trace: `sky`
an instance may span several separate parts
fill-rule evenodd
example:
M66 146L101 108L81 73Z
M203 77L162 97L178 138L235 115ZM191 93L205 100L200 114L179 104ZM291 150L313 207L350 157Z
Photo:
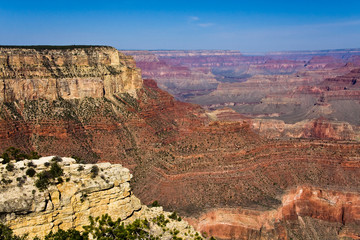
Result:
M174 0L161 1L141 0L135 1L129 0L67 1L46 0L46 1L0 0L0 45L108 45L121 49L143 49L147 50L164 49L210 49L239 50L243 52L257 52L356 48L360 48L360 0L337 1L327 0L303 0L259 1L261 0L233 1L226 0L218 1L209 0L191 1L186 0L180 1Z

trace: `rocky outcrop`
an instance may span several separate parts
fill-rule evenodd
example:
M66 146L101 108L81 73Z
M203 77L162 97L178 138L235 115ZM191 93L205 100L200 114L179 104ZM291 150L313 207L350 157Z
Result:
M251 124L253 129L258 132L262 135L268 138L301 138L337 140L347 140L360 141L360 127L351 125L347 122L334 121L330 121L323 118L319 118L312 120L306 120L292 124L286 124L283 120L265 119L253 119L249 121Z
M14 170L6 170L3 165L0 175L2 179L2 186L0 190L0 214L2 221L11 227L17 235L29 234L29 237L43 237L51 231L74 229L82 231L84 226L90 224L89 217L95 217L107 214L115 220L119 218L125 222L131 222L138 218L151 220L162 213L169 222L165 226L171 230L176 229L180 231L178 236L183 238L186 234L195 236L196 232L186 222L169 218L170 213L162 211L162 207L149 208L141 204L139 199L132 193L129 182L132 176L128 170L119 164L102 163L94 164L80 164L71 158L60 158L61 162L56 163L63 169L63 176L53 181L46 190L39 190L35 185L39 178L38 176L31 177L26 175L26 171L31 168L39 173L50 169L45 163L54 164L53 157L44 157L37 160L26 160L14 163ZM172 236L169 232L165 232L153 222L150 226L152 233L158 236L162 235L164 240Z
M17 100L27 100L46 99L53 100L61 98L66 99L71 99L89 97L99 98L104 96L109 97L116 93L130 93L134 95L137 89L142 88L142 82L139 69L135 68L135 63L131 57L126 56L115 49L111 47L98 47L94 46L82 47L71 46L57 47L33 47L0 47L0 101L9 102Z
M61 177L63 181L55 185L50 185L47 190L41 191L35 186L36 176L30 177L25 174L28 167L29 162L33 163L38 174L39 173L50 168L45 166L45 162L51 163L52 157L46 157L38 160L26 160L15 163L15 169L11 171L4 170L5 164L1 171L1 178L7 181L12 180L12 182L2 186L0 197L0 211L2 218L13 229L16 234L23 234L28 233L32 236L43 236L52 230L75 228L82 231L82 226L89 224L89 216L99 216L108 213L115 218L126 219L141 209L141 205L140 200L131 193L130 185L131 173L120 165L112 165L108 163L100 163L95 165L89 164L76 164L75 160L70 158L65 158L58 164L64 169L64 175ZM95 177L91 172L93 166L98 166L99 172Z
M223 208L210 211L202 215L196 219L188 219L198 231L205 232L219 239L356 239L360 231L360 213L359 209L360 201L360 195L356 193L324 190L305 186L298 187L288 192L282 196L282 203L279 208L267 211L240 208L236 209Z

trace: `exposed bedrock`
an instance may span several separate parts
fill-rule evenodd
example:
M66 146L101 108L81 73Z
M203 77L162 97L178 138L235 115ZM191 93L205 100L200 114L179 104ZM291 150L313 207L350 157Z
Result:
M0 101L10 102L17 100L26 100L45 99L54 100L60 98L69 99L89 97L99 98L104 96L108 97L116 93L130 93L135 94L136 90L142 88L142 82L139 69L135 68L135 63L131 57L126 56L115 49L111 47L90 47L80 48L68 46L70 47L61 49L55 48L36 48L32 47L16 48L12 48L0 47Z
M220 239L327 239L357 239L360 228L360 197L359 193L324 190L306 186L302 186L289 191L283 195L281 205L279 208L267 211L239 208L225 208L215 209L205 213L196 219L188 219L198 231L205 232Z
M359 143L355 141L335 140L290 139L275 140L262 137L252 129L252 120L243 115L221 113L212 115L197 105L177 101L170 95L157 87L156 81L144 80L143 86L133 95L128 92L117 92L108 97L63 98L23 100L1 103L0 120L0 151L12 146L27 150L35 150L44 155L77 156L92 162L99 161L108 161L121 164L130 169L134 176L131 183L135 194L143 203L148 204L156 200L166 209L179 211L181 215L199 219L202 215L217 209L249 209L263 212L276 210L284 204L282 196L299 186L307 186L324 191L347 192L359 193L360 179L359 171L360 163L360 150ZM273 237L283 238L283 233L288 231L303 231L310 236L315 233L328 232L333 236L338 236L333 227L328 231L328 220L319 219L310 213L304 217L286 222L286 231L283 225L274 225ZM306 103L324 112L330 110L315 97ZM281 84L285 81L283 77L270 76L264 86L279 82L274 89L281 89ZM343 228L354 232L355 236L360 234L351 224L346 223ZM301 77L294 79L295 83L302 82L307 78L305 74ZM273 95L266 100L269 103L280 100ZM322 133L312 126L310 133L315 135ZM228 117L242 121L224 122ZM325 80L320 77L309 80L319 82ZM257 85L250 81L245 83L250 87ZM303 220L306 227L301 229Z

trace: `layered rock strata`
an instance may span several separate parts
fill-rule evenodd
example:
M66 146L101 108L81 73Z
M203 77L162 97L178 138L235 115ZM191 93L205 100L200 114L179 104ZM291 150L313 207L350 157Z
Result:
M143 69L143 77L155 79L159 83L159 87L169 92L179 99L189 102L199 104L209 110L215 110L228 107L249 118L255 118L254 129L260 129L259 133L272 137L297 137L354 140L358 140L359 116L359 91L356 84L358 67L359 49L354 49L344 50L312 51L259 54L251 56L234 51L128 51L124 53L133 55L138 62L138 66ZM194 74L197 72L202 72L208 75ZM216 81L210 79L211 74ZM227 120L232 121L234 116ZM192 76L191 78L179 76ZM280 133L275 132L280 129Z
M46 190L40 191L35 185L37 177L26 176L25 172L29 169L29 165L38 172L49 170L45 163L53 163L52 157L44 157L38 160L26 160L14 163L14 170L10 171L4 169L5 164L1 169L0 176L3 180L3 184L0 190L0 214L2 221L11 227L16 235L29 234L29 237L43 237L51 231L74 229L82 231L84 226L90 224L89 217L95 217L107 214L114 220L119 218L125 222L131 222L137 219L151 219L163 214L169 222L165 225L169 230L178 229L180 237L185 237L185 234L195 236L196 232L185 222L168 218L171 213L163 211L161 207L149 208L141 204L139 199L132 193L129 182L132 176L128 170L119 164L102 163L96 164L77 164L73 158L63 158L58 164L64 171L61 182L57 178ZM152 222L150 227L152 234L158 236L162 235L164 239L168 239L172 235ZM94 167L100 171L95 174Z
M221 111L217 114L210 114L199 106L177 101L167 93L159 89L154 80L144 80L144 86L136 91L136 98L127 93L115 93L111 97L99 98L62 99L50 100L46 99L5 102L1 103L0 120L0 150L12 146L26 150L35 150L44 155L75 155L90 161L108 161L119 163L129 168L134 175L133 186L134 192L144 203L149 204L156 200L167 209L179 211L184 215L196 218L212 210L226 208L235 209L242 208L263 211L278 209L282 204L282 195L298 186L312 186L317 189L359 193L360 180L359 175L360 158L359 142L345 140L293 139L272 140L262 137L253 130L251 119L238 113L230 114ZM305 74L293 81L300 86L308 79L319 83L324 80L319 69L318 73L310 76ZM281 90L281 84L287 81L285 77L269 76L265 86L271 86L272 82L280 82L274 89ZM317 225L316 219L309 218L315 228L305 230L319 232L328 230L325 225ZM297 219L294 224L286 225L287 232L300 226L301 220ZM315 105L312 99L309 104L324 111L329 110L323 105ZM266 100L270 104L280 99L273 95ZM356 228L346 224L346 228L351 229L357 234ZM231 118L233 122L226 122L226 118ZM283 233L281 226L276 232ZM313 134L321 134L316 129ZM266 114L274 112L270 109ZM248 85L251 90L251 81ZM274 234L279 238L283 236ZM335 77L330 74L329 78Z
M189 219L197 230L207 232L219 239L356 239L360 230L360 211L359 207L360 195L356 193L324 190L306 186L302 186L287 192L282 198L282 204L279 208L268 211L260 211L240 208L236 209L225 208L213 210L206 213L195 219Z
M5 165L2 166L1 174L1 178L7 180L12 180L11 183L2 186L0 197L0 210L2 218L13 229L16 234L21 234L29 233L30 236L43 236L52 230L75 228L82 231L82 226L89 224L89 216L100 216L107 213L116 218L126 219L141 208L140 200L131 193L130 185L131 173L120 165L112 165L108 163L102 163L94 165L90 164L76 164L75 160L70 158L65 158L58 164L64 169L63 182L55 185L50 185L47 190L41 191L35 186L36 176L32 177L26 176L25 171L30 168L27 165L31 162L35 166L35 170L39 173L44 170L50 170L43 164L51 162L52 157L48 157L37 160L26 160L15 163L15 169L11 172L4 169ZM92 177L91 170L93 166L99 167L99 176ZM20 178L24 182L16 181Z
M136 90L142 88L142 82L139 69L136 68L133 59L119 52L115 49L111 47L82 47L70 46L61 48L51 47L30 47L21 48L11 47L0 47L0 101L7 102L11 102L17 100L28 100L45 99L54 100L59 98L68 99L91 97L99 98L104 96L108 97L116 93L130 93L135 94Z

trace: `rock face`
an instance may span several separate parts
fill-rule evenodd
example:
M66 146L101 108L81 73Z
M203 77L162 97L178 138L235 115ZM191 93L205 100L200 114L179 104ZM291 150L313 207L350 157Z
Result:
M64 171L62 178L64 182L57 180L44 191L39 191L34 184L36 177L25 176L29 163L39 172L50 169L44 163L52 163L52 157L44 157L38 160L26 160L15 163L15 170L7 171L2 166L0 176L4 181L0 191L0 215L3 221L11 227L17 235L29 234L29 237L43 237L51 231L55 232L60 229L75 229L82 231L84 226L90 223L89 216L95 217L107 214L111 216L113 220L120 219L125 222L131 222L138 218L150 220L162 214L167 218L171 214L163 211L161 207L149 208L141 204L139 199L132 193L129 182L132 176L128 170L119 164L102 163L94 164L77 164L73 158L64 158L58 163ZM185 233L194 236L197 232L184 221L168 219L169 223L165 226L171 230L176 229L180 231L178 236L183 238ZM169 239L170 234L162 231L160 227L151 222L150 229L155 236L163 235L163 239ZM94 167L98 167L99 173L94 174Z
M290 137L358 140L360 121L359 99L360 93L357 83L359 64L359 49L304 52L287 52L271 53L263 55L245 55L235 51L129 51L124 53L133 55L138 62L138 66L143 69L143 77L155 79L159 83L159 87L164 89L183 101L199 104L208 110L217 110L223 108L231 108L243 116L254 119L254 128L266 137ZM205 73L208 75L194 74L199 72ZM232 121L234 116L230 116L228 120ZM208 76L212 76L211 80Z
M320 119L308 129L312 131L298 131L306 136L328 136L330 139L268 139L258 134L254 129L256 121L251 118L261 113L264 118L271 118L272 114L280 115L288 100L294 107L303 104L316 108L318 112L329 112L329 107L316 95L327 89L320 83L327 79L335 79L332 71L313 70L312 74L294 75L291 82L304 95L309 95L314 97L307 101L283 94L282 86L289 79L285 76L262 75L252 77L245 82L221 83L217 88L225 94L234 96L239 89L245 92L260 86L267 92L264 98L260 90L255 94L248 92L249 100L241 105L237 102L223 101L225 105L232 108L241 106L245 109L251 105L275 106L272 108L260 108L251 116L228 111L209 112L196 105L177 101L166 92L158 88L154 80L144 80L143 88L136 90L136 98L127 93L116 93L108 97L98 98L25 100L1 103L0 120L0 151L12 146L26 150L35 150L44 155L76 155L91 162L100 161L108 161L121 164L129 169L134 174L133 191L142 202L149 204L156 200L166 209L179 211L183 216L197 218L208 212L218 209L250 209L258 211L267 211L277 209L283 204L282 198L285 194L298 186L307 186L324 191L359 192L360 147L357 141L340 140L333 135L338 131L345 135L348 131L345 127L341 131L341 124L333 133L332 126L326 126L326 120ZM288 225L276 225L273 235L283 239L281 234L302 227L300 218ZM303 230L307 233L327 231L327 225L321 225L314 217L307 217L307 222L313 227ZM350 71L347 65L334 76L345 76ZM317 83L316 87L303 87L306 82ZM225 92L232 89L232 84L241 84L234 92ZM266 129L258 127L259 132L266 133ZM323 134L324 129L329 129L328 135ZM310 111L308 116L318 116ZM291 125L291 119L283 122ZM282 125L277 123L280 130Z
M207 212L196 219L189 219L198 231L204 231L209 233L219 239L356 239L360 230L360 212L358 207L360 203L360 195L357 193L324 190L303 186L292 190L282 196L282 204L279 208L268 211L263 211L247 209L218 209Z
M54 100L59 98L68 99L91 97L97 98L105 96L109 97L116 93L130 93L135 94L136 90L142 88L142 82L139 70L135 68L135 63L131 58L122 54L115 49L110 47L84 47L80 48L71 46L62 48L40 47L8 48L4 47L0 47L0 101L9 102L17 100L26 100L45 99Z
M16 234L21 234L29 233L31 238L36 235L43 236L52 230L75 228L82 231L82 226L89 224L89 216L100 216L107 213L116 218L126 219L141 208L140 200L131 193L130 184L131 175L128 169L124 168L120 165L112 165L108 163L100 163L95 165L89 164L76 164L75 160L70 158L64 158L59 164L64 170L63 182L55 185L50 185L48 189L44 191L40 191L35 186L36 176L22 179L27 169L28 160L15 163L15 170L10 172L5 170L3 165L1 172L1 179L12 180L12 182L2 186L0 196L0 211L2 219L6 221ZM44 165L45 162L51 162L52 157L48 157L31 161L35 166L38 173L49 168ZM91 170L93 166L99 167L99 175L92 177ZM24 183L16 181L20 178Z

